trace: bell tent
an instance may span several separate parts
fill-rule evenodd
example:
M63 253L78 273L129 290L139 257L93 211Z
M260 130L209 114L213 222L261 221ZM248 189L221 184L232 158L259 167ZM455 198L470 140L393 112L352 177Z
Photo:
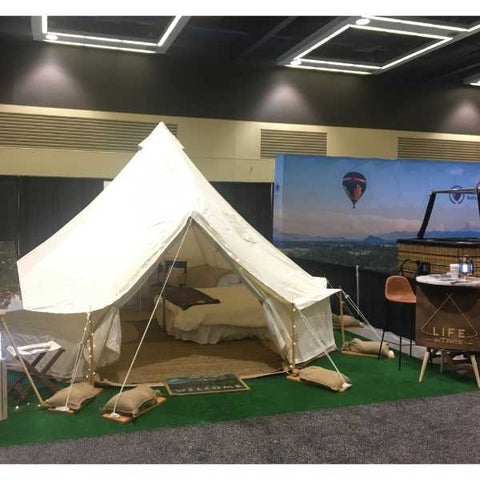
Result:
M197 265L205 265L234 272L259 303L271 346L290 366L306 362L335 348L329 298L336 290L328 289L325 279L311 276L292 261L249 225L214 189L185 154L178 141L161 122L139 146L139 150L105 190L82 211L54 235L18 261L18 269L24 310L10 313L8 318L19 344L30 344L52 338L65 347L66 352L56 364L53 373L60 377L71 377L78 344L84 331L86 314L90 314L93 324L94 361L97 367L113 363L119 358L122 341L122 331L119 311L156 273L161 265L170 260L172 265L181 260L189 269Z

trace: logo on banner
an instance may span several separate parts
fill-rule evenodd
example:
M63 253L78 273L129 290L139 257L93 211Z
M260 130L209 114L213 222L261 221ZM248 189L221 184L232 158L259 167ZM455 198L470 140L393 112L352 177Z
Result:
M451 192L450 194L449 192L449 197L450 201L454 204L460 204L464 201L465 197L465 194L461 192ZM453 190L460 190L463 188L459 185L455 185L450 188Z

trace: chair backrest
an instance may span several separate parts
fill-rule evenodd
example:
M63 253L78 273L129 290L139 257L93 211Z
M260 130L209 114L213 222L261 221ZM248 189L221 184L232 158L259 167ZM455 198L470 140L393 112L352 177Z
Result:
M411 287L410 283L406 277L400 276L391 276L387 278L385 285L385 297L390 301L400 303L416 303L416 296Z

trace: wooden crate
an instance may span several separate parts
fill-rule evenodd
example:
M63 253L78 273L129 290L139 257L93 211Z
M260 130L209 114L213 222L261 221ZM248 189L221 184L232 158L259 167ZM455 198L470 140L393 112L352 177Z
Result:
M408 277L413 277L417 275L417 265L419 261L430 266L430 273L445 273L449 271L449 265L453 263L458 263L459 257L469 256L474 262L474 275L480 275L480 238L456 239L450 238L448 239L401 239L397 240L398 253L397 260L397 266L403 270L403 274Z

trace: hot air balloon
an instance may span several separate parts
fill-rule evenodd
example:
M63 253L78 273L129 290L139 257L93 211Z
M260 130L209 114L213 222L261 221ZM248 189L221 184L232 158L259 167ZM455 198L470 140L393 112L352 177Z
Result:
M365 191L367 185L367 181L364 175L358 172L352 171L345 174L343 178L342 183L344 190L346 194L352 203L352 208L355 208L355 204L361 197Z

